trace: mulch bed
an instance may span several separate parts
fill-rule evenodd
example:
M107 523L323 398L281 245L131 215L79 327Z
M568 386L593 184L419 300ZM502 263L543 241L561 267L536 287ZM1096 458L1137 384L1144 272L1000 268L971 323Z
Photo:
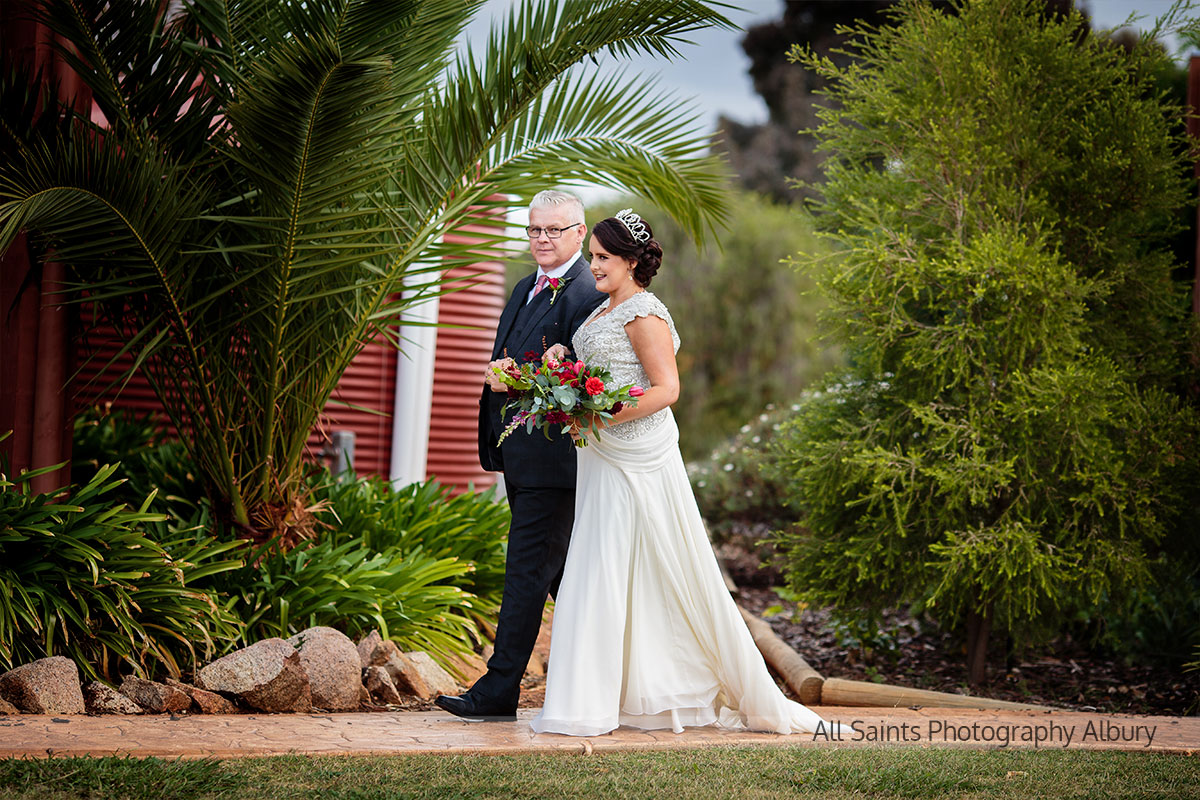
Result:
M932 623L912 617L900 609L885 613L882 634L872 648L861 648L837 628L828 609L801 609L779 597L770 586L783 583L777 571L761 569L759 556L725 547L720 554L739 590L738 602L761 617L767 609L783 611L765 617L775 632L823 676L884 683L1085 711L1164 715L1200 715L1200 672L1183 672L1160 666L1131 665L1090 650L1077 641L1060 641L1036 650L1030 650L1006 664L1003 652L993 654L986 686L967 688L964 646L950 634L939 632Z

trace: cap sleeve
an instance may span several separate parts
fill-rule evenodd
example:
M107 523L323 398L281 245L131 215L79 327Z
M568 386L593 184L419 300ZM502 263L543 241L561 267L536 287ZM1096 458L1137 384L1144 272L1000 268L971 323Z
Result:
M680 340L668 309L654 294L644 291L636 294L621 304L611 313L622 327L638 317L656 316L667 322L672 339L675 352L679 352Z

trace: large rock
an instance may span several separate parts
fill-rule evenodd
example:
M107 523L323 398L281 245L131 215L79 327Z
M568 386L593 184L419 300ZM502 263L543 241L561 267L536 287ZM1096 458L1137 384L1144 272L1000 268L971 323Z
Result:
M233 652L202 668L197 675L197 685L202 689L238 696L252 707L271 712L311 710L311 692L306 672L294 647L283 639L272 638L257 642L249 647Z
M121 693L135 702L142 708L152 713L170 713L186 711L192 704L191 698L178 688L165 684L147 680L130 674L123 681L120 688Z
M481 656L472 652L464 654L456 654L449 659L449 672L464 685L471 685L486 673L487 669L486 662Z
M379 651L384 641L377 630L372 630L360 640L357 646L361 667L364 670L371 666L382 665L386 660L386 654Z
M167 678L165 683L183 692L192 700L191 708L205 714L228 714L237 713L237 706L226 698L218 694Z
M452 677L425 652L421 651L413 651L402 655L420 677L431 693L426 699L429 699L439 694L452 695L458 694L461 690Z
M372 699L379 703L386 705L396 705L401 703L401 698L386 669L381 666L368 666L366 670L366 689Z
M387 641L391 648L386 660L381 667L386 671L397 690L402 693L426 699L431 699L437 695L431 687L427 684L414 664L409 661L393 642Z
M143 709L131 699L115 689L105 684L98 682L91 682L82 689L88 714L143 714Z
M78 668L72 660L61 656L55 656L34 661L16 668L0 676L0 696L22 711L37 714L85 714L86 708L80 684Z
M330 711L352 710L357 708L362 680L362 670L360 654L353 642L341 632L329 627L318 626L306 629L287 640L296 648L309 681L313 706Z

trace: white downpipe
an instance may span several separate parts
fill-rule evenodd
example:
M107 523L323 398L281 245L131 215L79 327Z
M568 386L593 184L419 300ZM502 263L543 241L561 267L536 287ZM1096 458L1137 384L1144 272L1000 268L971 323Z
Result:
M399 330L403 349L397 353L396 385L391 443L390 479L395 489L425 479L431 418L434 368L438 329L430 325L402 324ZM410 322L437 323L440 298L435 296L404 310L403 319ZM402 292L405 299L416 295L420 282L427 274L406 276L405 285L411 287Z

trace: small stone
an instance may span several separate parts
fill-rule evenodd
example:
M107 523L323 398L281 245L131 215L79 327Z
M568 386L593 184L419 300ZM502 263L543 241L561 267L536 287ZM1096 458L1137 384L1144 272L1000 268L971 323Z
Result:
M403 654L410 665L411 664L432 693L426 700L440 694L445 695L457 695L462 691L452 677L425 652L421 651L415 651Z
M4 715L19 714L21 710L2 698L0 698L0 715Z
M349 711L358 707L361 672L360 654L351 640L341 632L329 627L317 626L307 629L289 638L288 642L296 647L311 688L312 704L319 708L331 711Z
M142 708L152 713L170 713L186 711L191 705L191 698L179 689L165 684L147 680L130 674L122 682L120 692Z
M229 654L202 668L197 675L197 685L202 689L238 696L249 705L264 711L273 712L291 711L306 712L311 710L311 689L298 653L292 645L280 638L269 638Z
M89 714L143 714L142 708L131 699L115 689L105 684L98 682L91 682L83 688L86 709Z
M378 702L387 705L397 705L401 703L401 698L386 669L381 666L368 666L366 670L366 688L370 696Z
M233 714L238 712L237 706L226 698L213 692L208 691L168 678L165 683L182 691L191 699L193 709L205 714Z
M0 696L22 711L37 714L85 714L86 708L80 684L78 669L73 660L60 656L53 656L22 665L0 676Z
M360 706L364 704L368 705L372 702L369 691L363 683L359 683L359 687L360 691L359 696L359 700Z

